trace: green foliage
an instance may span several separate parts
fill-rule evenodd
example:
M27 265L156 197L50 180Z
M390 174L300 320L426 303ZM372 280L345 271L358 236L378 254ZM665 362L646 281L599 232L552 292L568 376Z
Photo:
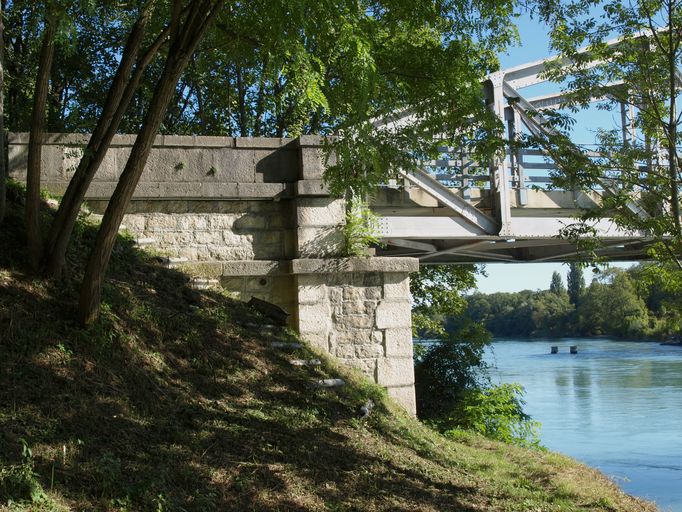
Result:
M473 294L467 298L466 316L485 325L496 336L579 336L602 335L633 339L657 338L668 339L678 336L682 325L682 304L679 291L682 283L682 273L671 265L646 264L628 270L610 269L599 271L590 286L580 291L583 280L581 269L576 266L569 274L569 292L578 293L577 305L570 300L571 295L566 293L558 294L548 291L524 291L515 293ZM459 319L450 317L446 322L446 330L455 328Z
M475 274L484 272L481 267L470 265L421 265L418 274L411 276L410 287L413 302L412 315L413 330L414 334L423 338L438 337L445 335L444 322L447 317L458 316L464 309L467 304L462 294L475 286Z
M587 290L581 303L577 310L578 322L584 334L608 334L625 338L641 338L649 333L649 322L648 313L645 303L637 294L634 283L626 272L615 269L609 269L591 283Z
M367 203L358 196L351 194L351 198L348 202L344 229L345 255L354 257L367 256L367 249L373 246L377 246L381 244L381 237L379 233L379 217L372 212Z
M32 450L24 439L21 439L22 451L22 463L13 465L5 465L0 462L0 504L24 503L26 502L40 506L43 508L52 509L52 501L46 494L38 480L38 476L35 472Z
M338 157L326 175L335 191L342 193L352 186L368 192L374 184L383 182L400 167L411 168L443 145L458 146L464 143L485 154L496 150L501 140L500 124L481 99L480 79L498 67L497 53L517 37L512 21L515 0L459 0L435 3L430 0L364 2L287 0L279 2L237 2L223 9L201 43L207 51L198 51L178 84L160 131L166 134L293 137L303 134L336 135L332 145ZM47 132L89 132L94 128L128 33L138 14L138 6L129 2L58 2L61 21L48 108ZM25 132L29 126L32 94L44 7L26 0L11 2L6 12L8 129ZM135 134L143 123L146 107L162 67L162 58L154 59L145 73L140 88L122 121L121 132ZM143 49L160 33L169 18L169 2L156 2ZM409 110L414 115L397 130L376 128L376 121Z
M584 292L585 284L582 267L578 263L572 262L569 267L569 271L567 275L567 290L570 302L576 307L579 305L581 297Z
M555 270L552 275L549 291L557 295L561 295L566 293L566 288L565 288L560 274Z
M540 15L550 27L551 45L562 57L549 63L545 76L564 86L565 94L560 111L546 113L563 134L534 137L534 143L549 151L559 166L553 180L555 185L567 189L607 188L598 207L582 213L580 222L587 227L596 219L607 217L626 230L640 231L659 243L652 254L656 261L673 263L682 270L682 230L680 216L680 188L682 181L679 150L682 117L678 116L680 88L677 69L682 62L680 50L682 19L682 6L679 2L603 0L537 0ZM573 114L592 105L594 98L600 98L596 104L599 109L614 111L625 105L625 114L612 116L623 121L611 129L600 129L597 134L597 158L567 141Z
M446 338L432 344L421 354L415 358L415 387L418 417L437 423L441 429L450 428L449 421L450 412L458 406L465 392L482 388L489 382L486 371L487 365L483 359L485 349L491 341L490 334L478 323L468 322L457 331L448 334Z
M525 336L540 335L561 336L569 334L569 319L573 309L566 293L558 294L548 291L531 291L527 290L515 293L496 293L487 295L479 293L471 295L467 300L467 314L475 321L481 321L495 336Z
M524 391L522 386L518 384L503 384L482 389L470 390L464 393L459 404L452 412L448 422L458 426L444 433L455 436L458 429L471 430L492 439L507 443L521 446L538 448L540 444L539 432L540 423L531 419L523 410L524 403L523 398Z
M666 339L679 339L682 335L682 272L673 265L641 264L627 271L636 287L638 296L644 301L654 322L653 328L657 336Z

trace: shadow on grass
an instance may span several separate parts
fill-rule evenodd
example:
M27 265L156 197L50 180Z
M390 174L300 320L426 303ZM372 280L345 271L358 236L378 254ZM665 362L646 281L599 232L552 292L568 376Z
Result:
M78 284L86 251L94 236L94 227L80 228L68 259L73 274L60 284L31 279L24 268L21 216L14 210L0 231L0 467L22 463L22 439L30 446L38 481L72 508L82 510L417 510L475 510L466 504L473 489L426 475L415 460L393 459L393 452L406 449L383 439L369 426L354 419L357 404L348 393L312 390L310 379L332 376L329 370L289 366L287 354L270 349L271 335L240 327L236 322L264 322L255 311L216 292L191 291L186 275L160 267L153 257L135 250L131 240L119 239L108 275L101 319L90 329L80 329L74 321ZM0 505L10 499L20 500L28 497L0 495Z

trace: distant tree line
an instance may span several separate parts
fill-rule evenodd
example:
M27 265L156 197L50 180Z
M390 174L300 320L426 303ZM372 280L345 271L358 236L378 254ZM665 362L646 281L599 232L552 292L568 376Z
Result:
M615 268L599 271L590 284L586 287L582 269L578 264L570 264L565 287L560 273L554 273L548 290L538 291L526 290L514 293L473 294L468 297L463 317L449 317L446 322L446 331L456 331L464 320L480 322L495 336L501 337L512 336L584 336L607 335L621 338L640 339L670 339L679 337L682 330L682 298L675 290L680 277L678 271L660 272L660 268L642 264L627 270Z

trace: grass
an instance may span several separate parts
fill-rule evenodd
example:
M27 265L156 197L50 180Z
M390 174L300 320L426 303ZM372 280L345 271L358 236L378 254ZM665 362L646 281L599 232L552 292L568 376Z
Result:
M272 349L268 342L296 338L289 332L261 333L245 324L266 322L256 312L216 291L197 292L188 288L189 278L181 272L162 268L154 256L135 250L130 239L120 237L108 276L100 322L86 330L74 323L78 287L86 248L92 241L94 228L80 222L68 262L73 274L57 284L34 278L26 271L22 215L15 196L5 222L0 228L0 510L182 511L240 510L291 511L443 511L558 511L581 510L626 511L655 510L654 506L625 495L603 475L560 455L495 443L475 435L463 434L448 440L406 415L386 397L384 391L355 373L339 367L327 357L304 348L292 354ZM340 376L350 383L339 390L314 389L310 380ZM288 364L289 357L323 358L321 368L298 367ZM370 418L360 420L357 409L370 397L378 404Z

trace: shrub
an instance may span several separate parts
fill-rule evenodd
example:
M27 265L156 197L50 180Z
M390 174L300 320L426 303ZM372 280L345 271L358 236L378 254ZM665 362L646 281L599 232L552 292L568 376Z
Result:
M451 412L450 423L457 425L456 429L465 429L477 432L491 439L527 447L540 447L539 431L540 423L531 419L523 410L524 403L523 398L524 388L519 384L503 384L482 389L471 390L463 393L461 403Z

